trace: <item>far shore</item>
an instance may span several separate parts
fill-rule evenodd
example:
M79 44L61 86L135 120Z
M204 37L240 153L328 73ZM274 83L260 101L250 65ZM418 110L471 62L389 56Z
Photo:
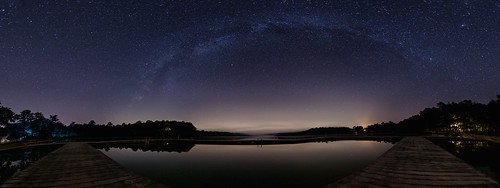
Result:
M162 142L187 142L195 144L218 145L266 145L289 144L297 144L315 142L324 142L348 140L360 140L383 141L396 142L406 136L394 136L372 135L327 135L315 136L305 135L303 136L292 136L286 137L282 136L278 137L274 136L229 136L225 137L221 136L215 137L176 138L141 138L143 139L135 138L127 139L123 138L117 139L105 139L97 140L81 139L74 141L45 140L41 141L37 140L18 142L0 145L0 151L19 149L25 149L31 147L51 145L60 145L72 142L82 142L91 144L104 143L139 143ZM496 142L496 140L488 137L471 135L469 136L459 136L429 135L423 137L437 139L472 140L479 140Z

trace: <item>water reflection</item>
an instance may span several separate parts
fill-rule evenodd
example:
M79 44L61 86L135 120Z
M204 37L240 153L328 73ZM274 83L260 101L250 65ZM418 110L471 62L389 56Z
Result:
M61 146L59 145L53 145L51 146L41 146L30 148L4 151L0 152L0 184L9 178L13 175L13 174L26 168L32 163L38 160L47 154Z
M194 143L188 142L176 141L173 141L169 142L158 142L136 143L115 143L97 144L93 144L93 146L97 149L101 149L107 151L108 151L112 148L125 149L130 149L133 151L139 151L139 150L144 152L148 151L159 152L176 152L180 153L185 152L189 152L195 145Z
M122 165L138 173L172 187L311 187L321 187L342 178L374 161L379 156L389 149L394 144L370 141L337 141L326 143L311 143L280 145L202 145L191 146L189 152L174 152L170 149L161 150L151 150L151 145L125 147L114 147L110 146L100 147L105 154Z
M474 141L470 140L466 141L456 140L458 141L450 140L449 143L453 144L454 148L456 153L461 153L462 151L471 152L479 151L490 147L490 145L488 142L482 141Z
M484 141L464 140L433 140L434 143L440 146L463 160L477 169L499 181L500 179L500 161L497 159L500 159L500 145L493 143Z

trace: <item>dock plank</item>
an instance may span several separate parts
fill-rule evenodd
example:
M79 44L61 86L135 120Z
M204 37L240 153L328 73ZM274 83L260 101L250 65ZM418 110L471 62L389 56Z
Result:
M87 144L83 143L69 143L50 153L24 170L15 174L8 180L3 183L0 187L10 188L11 187L167 187L136 174L126 169L99 151Z
M471 166L423 137L408 137L404 138L369 166L334 183L326 186L327 188L334 187L500 187L498 183L486 175L476 170Z

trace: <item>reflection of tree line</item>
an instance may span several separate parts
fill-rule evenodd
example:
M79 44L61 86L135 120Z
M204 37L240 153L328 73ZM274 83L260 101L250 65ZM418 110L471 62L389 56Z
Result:
M190 142L176 141L172 141L168 142L147 142L139 144L140 143L113 143L97 144L93 144L94 147L98 149L103 149L107 151L108 151L112 148L125 149L133 149L131 150L136 151L140 150L142 151L165 152L179 152L177 153L185 152L189 152L195 145L196 144Z
M325 142L325 143L338 141L349 140L361 140L374 141L384 143L389 143L394 144L400 141L401 139L401 137L379 137L381 138L373 137L368 137L365 139L326 139L323 141L320 142Z
M54 145L50 146L39 146L35 148L29 148L29 150L12 150L5 152L0 153L0 183L1 183L11 177L16 172L24 169L34 162L38 160L48 153L54 150L60 146Z

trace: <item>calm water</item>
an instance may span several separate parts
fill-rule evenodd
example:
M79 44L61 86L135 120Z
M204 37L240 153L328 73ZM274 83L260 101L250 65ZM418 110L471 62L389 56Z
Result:
M250 145L196 145L184 143L168 143L144 145L94 145L111 158L130 170L174 188L195 187L317 187L324 186L346 176L370 163L393 146L393 144L373 141L336 141L327 143L312 143L281 145L266 145L262 146Z

